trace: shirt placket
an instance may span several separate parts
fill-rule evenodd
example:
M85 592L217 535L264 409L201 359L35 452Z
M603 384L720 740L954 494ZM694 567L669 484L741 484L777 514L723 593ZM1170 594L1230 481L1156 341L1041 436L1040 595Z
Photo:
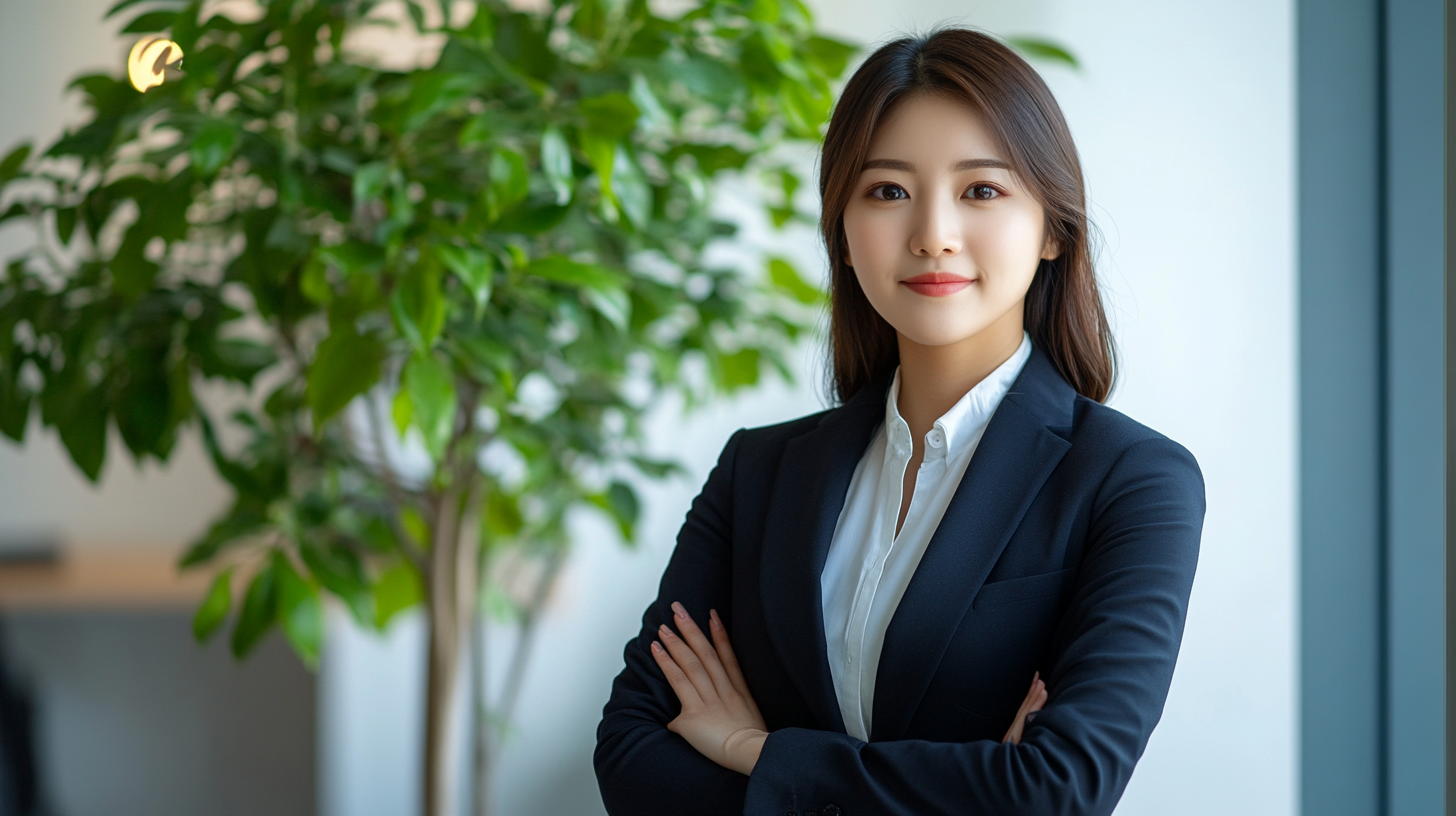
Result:
M869 616L872 611L884 570L895 544L895 526L903 496L904 474L909 458L908 430L900 423L887 436L886 464L881 479L892 480L892 489L879 491L884 498L879 514L881 521L875 540L874 557L864 566L852 606L849 626L846 633L845 653L853 686L850 699L859 700L860 722L868 735L868 717L864 709L862 693L867 675L874 667L868 666L863 658Z

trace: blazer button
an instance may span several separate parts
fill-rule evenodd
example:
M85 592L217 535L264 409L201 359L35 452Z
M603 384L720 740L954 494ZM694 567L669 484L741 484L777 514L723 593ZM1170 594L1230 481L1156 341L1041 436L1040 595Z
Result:
M826 804L824 808L821 811L822 816L841 816L841 810L835 804Z

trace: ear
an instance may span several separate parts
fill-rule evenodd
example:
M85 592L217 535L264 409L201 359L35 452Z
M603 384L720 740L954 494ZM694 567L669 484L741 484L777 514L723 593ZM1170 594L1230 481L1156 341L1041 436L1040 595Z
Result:
M1048 230L1040 257L1044 260L1054 260L1062 254L1062 249L1061 242Z
M843 258L842 259L845 266L852 269L854 265L848 248L844 250Z

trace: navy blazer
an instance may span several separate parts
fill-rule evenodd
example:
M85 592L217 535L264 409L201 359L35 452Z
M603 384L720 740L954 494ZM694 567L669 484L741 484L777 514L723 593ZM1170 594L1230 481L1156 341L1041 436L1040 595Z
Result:
M1187 449L1115 411L1075 393L1040 350L1035 350L992 419L888 626L879 662L869 743L846 735L828 665L819 578L853 472L883 418L888 378L862 390L841 407L778 425L735 432L689 512L639 636L629 641L599 728L594 763L603 799L610 814L744 814L752 816L1098 815L1113 811L1162 711L1174 669L1196 564L1205 503L1201 472ZM716 765L664 726L680 713L680 703L649 652L659 624L670 622L675 599L701 624L717 608L770 733L749 776ZM1016 745L1001 742L1037 670L1046 681L1050 698Z

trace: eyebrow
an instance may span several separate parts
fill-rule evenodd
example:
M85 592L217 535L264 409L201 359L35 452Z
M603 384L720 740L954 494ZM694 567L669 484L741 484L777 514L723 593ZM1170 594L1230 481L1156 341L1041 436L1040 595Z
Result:
M998 159L966 159L956 163L953 168L953 172L985 168L1010 169L1007 163ZM873 169L887 169L908 172L915 172L915 168L910 162L893 159L874 159L865 162L862 167L862 171Z

